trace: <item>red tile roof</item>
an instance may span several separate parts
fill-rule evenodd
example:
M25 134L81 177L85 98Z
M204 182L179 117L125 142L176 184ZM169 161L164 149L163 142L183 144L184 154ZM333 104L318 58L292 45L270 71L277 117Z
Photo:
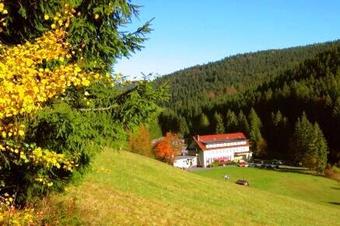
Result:
M228 141L241 139L242 140L246 139L246 137L242 132L239 132L235 133L220 134L208 135L198 135L193 137L194 140L202 150L206 150L206 143L215 143Z

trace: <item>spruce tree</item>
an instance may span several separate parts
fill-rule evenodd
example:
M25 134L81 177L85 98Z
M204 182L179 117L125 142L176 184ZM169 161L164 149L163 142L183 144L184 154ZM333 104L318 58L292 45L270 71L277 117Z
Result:
M328 151L327 142L321 129L318 124L319 123L315 123L314 125L314 129L315 155L317 156L316 160L317 158L316 164L313 166L315 170L319 173L322 173L324 170L327 164L327 157Z
M305 166L315 170L320 173L322 173L327 163L327 149L328 151L327 143L322 131L317 122L313 125L308 119L305 113L303 113L302 117L298 119L296 124L292 142L296 160L301 162Z
M6 23L6 27L0 35L0 40L5 43L12 44L22 43L40 36L45 32L51 30L52 27L59 23L58 17L68 6L74 10L74 15L67 27L67 42L70 43L75 53L73 57L82 62L87 68L102 71L110 71L115 60L120 57L128 56L132 53L142 48L142 44L146 39L145 34L150 32L150 23L148 22L142 25L134 31L126 31L126 25L130 23L134 16L138 15L139 7L127 0L123 0L119 1L115 0L95 1L91 0L33 0L29 1L25 0L5 0L4 3L9 13Z
M184 136L185 136L189 133L189 129L185 118L181 116L179 116L179 122L178 120L179 126L179 133Z
M249 136L249 130L250 130L248 121L242 110L241 110L238 115L238 121L239 123L238 130L246 134L246 136Z
M313 126L309 121L305 113L303 113L301 118L298 118L298 119L295 126L293 137L293 143L292 141L294 155L296 161L302 161L305 155L305 154L309 148L310 143L313 136Z
M225 130L222 117L221 114L220 114L216 112L215 111L214 118L216 125L215 131L217 134L224 133L225 131Z
M250 140L252 143L252 149L255 153L255 155L259 156L264 154L266 150L267 144L266 146L266 142L263 138L261 132L262 123L255 110L252 108L249 114L248 118L250 125L250 133L249 131Z
M199 121L199 127L201 132L206 133L208 131L210 124L208 117L203 113L201 113Z
M226 132L236 132L238 129L238 120L236 115L233 111L229 110L228 111L226 115L226 124L225 128Z

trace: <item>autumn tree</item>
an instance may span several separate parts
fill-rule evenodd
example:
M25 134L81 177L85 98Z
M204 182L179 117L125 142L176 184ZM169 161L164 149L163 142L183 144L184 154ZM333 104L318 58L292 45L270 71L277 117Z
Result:
M179 155L184 145L184 144L180 138L175 134L171 133L168 132L165 137L164 137L155 145L154 150L154 151L156 158L164 162L171 164L173 163L175 156Z
M152 150L152 147L150 134L148 129L145 125L141 125L135 132L130 132L129 137L128 143L129 147L129 150L132 152L143 155L149 157L154 157L154 154Z
M38 195L45 194L50 188L55 186L54 180L58 180L60 175L65 179L79 164L86 157L81 154L77 155L68 151L62 152L39 146L28 139L27 129L37 113L57 99L65 103L71 99L75 103L79 103L79 93L84 93L89 86L98 82L102 82L110 86L112 91L114 84L110 74L112 66L117 57L127 56L142 47L142 43L145 39L144 35L150 30L148 23L132 32L120 31L122 26L131 22L131 18L138 13L138 8L129 1L120 1L112 0L104 1L68 0L62 1L54 0L48 1L38 0L32 1L20 0L16 1L0 0L0 149L0 196L4 194L16 194L15 202L24 203L28 195ZM154 105L145 107L147 103L154 103L155 96L150 91L150 86L146 82L135 88L115 97L115 101L120 105L119 112L109 112L121 121L137 123L155 109ZM111 110L117 105L102 108ZM74 139L80 141L82 137L74 137ZM62 140L60 146L69 141ZM89 138L94 135L86 134Z

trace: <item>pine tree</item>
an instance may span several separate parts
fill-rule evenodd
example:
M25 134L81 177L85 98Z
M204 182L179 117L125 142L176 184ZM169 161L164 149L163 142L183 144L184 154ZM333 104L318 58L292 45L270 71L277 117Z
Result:
M178 119L179 127L179 131L178 131L181 135L186 136L188 133L189 135L189 128L188 126L185 118L181 116L179 116L179 121Z
M297 161L302 161L302 160L305 155L305 154L309 147L311 141L313 130L313 126L309 121L305 113L303 113L301 118L298 118L298 119L295 126L294 132L292 146L296 162Z
M304 166L308 167L315 170L320 173L322 173L327 163L327 149L328 151L327 143L325 139L322 131L317 122L313 125L308 119L305 113L303 113L302 117L298 119L296 124L293 138L293 142L292 142L296 160L302 162Z
M199 126L200 130L204 133L206 133L209 128L210 124L209 119L206 114L202 113L201 113L199 121Z
M226 117L226 124L225 128L226 132L236 132L238 129L238 120L236 115L233 111L229 110L228 111Z
M252 143L252 149L257 156L263 155L266 151L266 146L267 148L266 142L263 138L261 132L262 123L255 110L252 108L249 114L248 118L250 125L250 133L249 131L250 140Z
M328 151L327 142L323 133L318 124L319 123L315 123L314 125L314 129L315 139L317 150L317 156L318 156L317 160L317 164L315 167L316 171L320 173L321 173L325 170L327 163L327 157Z
M238 130L244 133L248 136L249 136L249 130L250 130L248 121L242 110L241 110L238 115L238 119L239 123Z
M22 0L10 1L12 0L6 0L5 4L9 14L6 24L5 32L0 33L0 40L5 43L12 44L22 43L27 40L31 40L41 35L59 23L59 18L60 13L65 11L68 6L74 10L74 16L67 25L67 42L71 44L75 53L74 57L78 60L82 60L89 69L94 69L104 71L110 71L115 60L120 57L128 56L132 53L142 48L142 44L146 39L145 35L150 31L150 23L148 22L131 32L121 31L123 27L130 23L132 18L136 15L138 15L139 7L127 0L118 1L116 0L96 1L82 0L66 0L62 1L58 0L36 0L32 1Z
M214 118L216 125L215 132L218 134L224 133L225 131L225 130L222 117L221 114L220 114L216 112L215 111Z
M315 170L320 173L322 173L326 165L327 161L327 145L321 130L316 122L313 127L313 130L309 139L309 144L306 148L304 154L302 158L302 162L304 166L308 167Z

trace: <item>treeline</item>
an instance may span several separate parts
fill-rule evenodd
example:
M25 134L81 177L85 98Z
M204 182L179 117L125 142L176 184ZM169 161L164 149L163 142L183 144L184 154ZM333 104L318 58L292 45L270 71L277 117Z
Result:
M339 42L336 42L290 50L294 52L298 50L310 53L302 56L312 56L311 52L315 53L324 48L322 52L311 58L305 60L296 66L280 73L266 78L259 76L249 77L254 80L247 88L232 95L225 95L217 101L212 101L208 103L197 101L193 99L191 105L183 105L179 108L175 102L170 102L168 106L173 110L165 112L160 116L159 121L164 131L168 130L177 131L188 136L194 134L222 132L230 132L240 130L246 132L248 136L253 141L251 130L256 128L252 124L249 116L251 112L255 112L259 120L261 138L264 138L257 147L257 142L253 142L256 155L268 158L280 158L290 160L302 160L298 146L293 144L300 141L294 140L294 134L297 129L299 120L305 119L314 126L309 127L310 134L320 134L325 137L326 148L324 152L328 153L328 161L334 163L340 161L340 140L336 138L340 131L340 73L339 69L340 63L340 53ZM305 137L312 146L313 139ZM283 62L290 62L290 60L279 59ZM202 106L195 109L192 105ZM281 68L287 68L289 64ZM266 70L271 67L264 67Z
M336 46L340 46L340 41L326 43L278 50L270 50L251 53L241 54L225 58L219 61L193 67L179 71L169 75L164 76L156 80L157 83L169 83L171 90L171 101L164 105L187 117L192 117L201 113L201 110L208 105L214 105L223 103L232 96L243 92L251 88L255 88L265 82L272 80L284 72L297 66L306 60L314 57L321 52L329 50Z

